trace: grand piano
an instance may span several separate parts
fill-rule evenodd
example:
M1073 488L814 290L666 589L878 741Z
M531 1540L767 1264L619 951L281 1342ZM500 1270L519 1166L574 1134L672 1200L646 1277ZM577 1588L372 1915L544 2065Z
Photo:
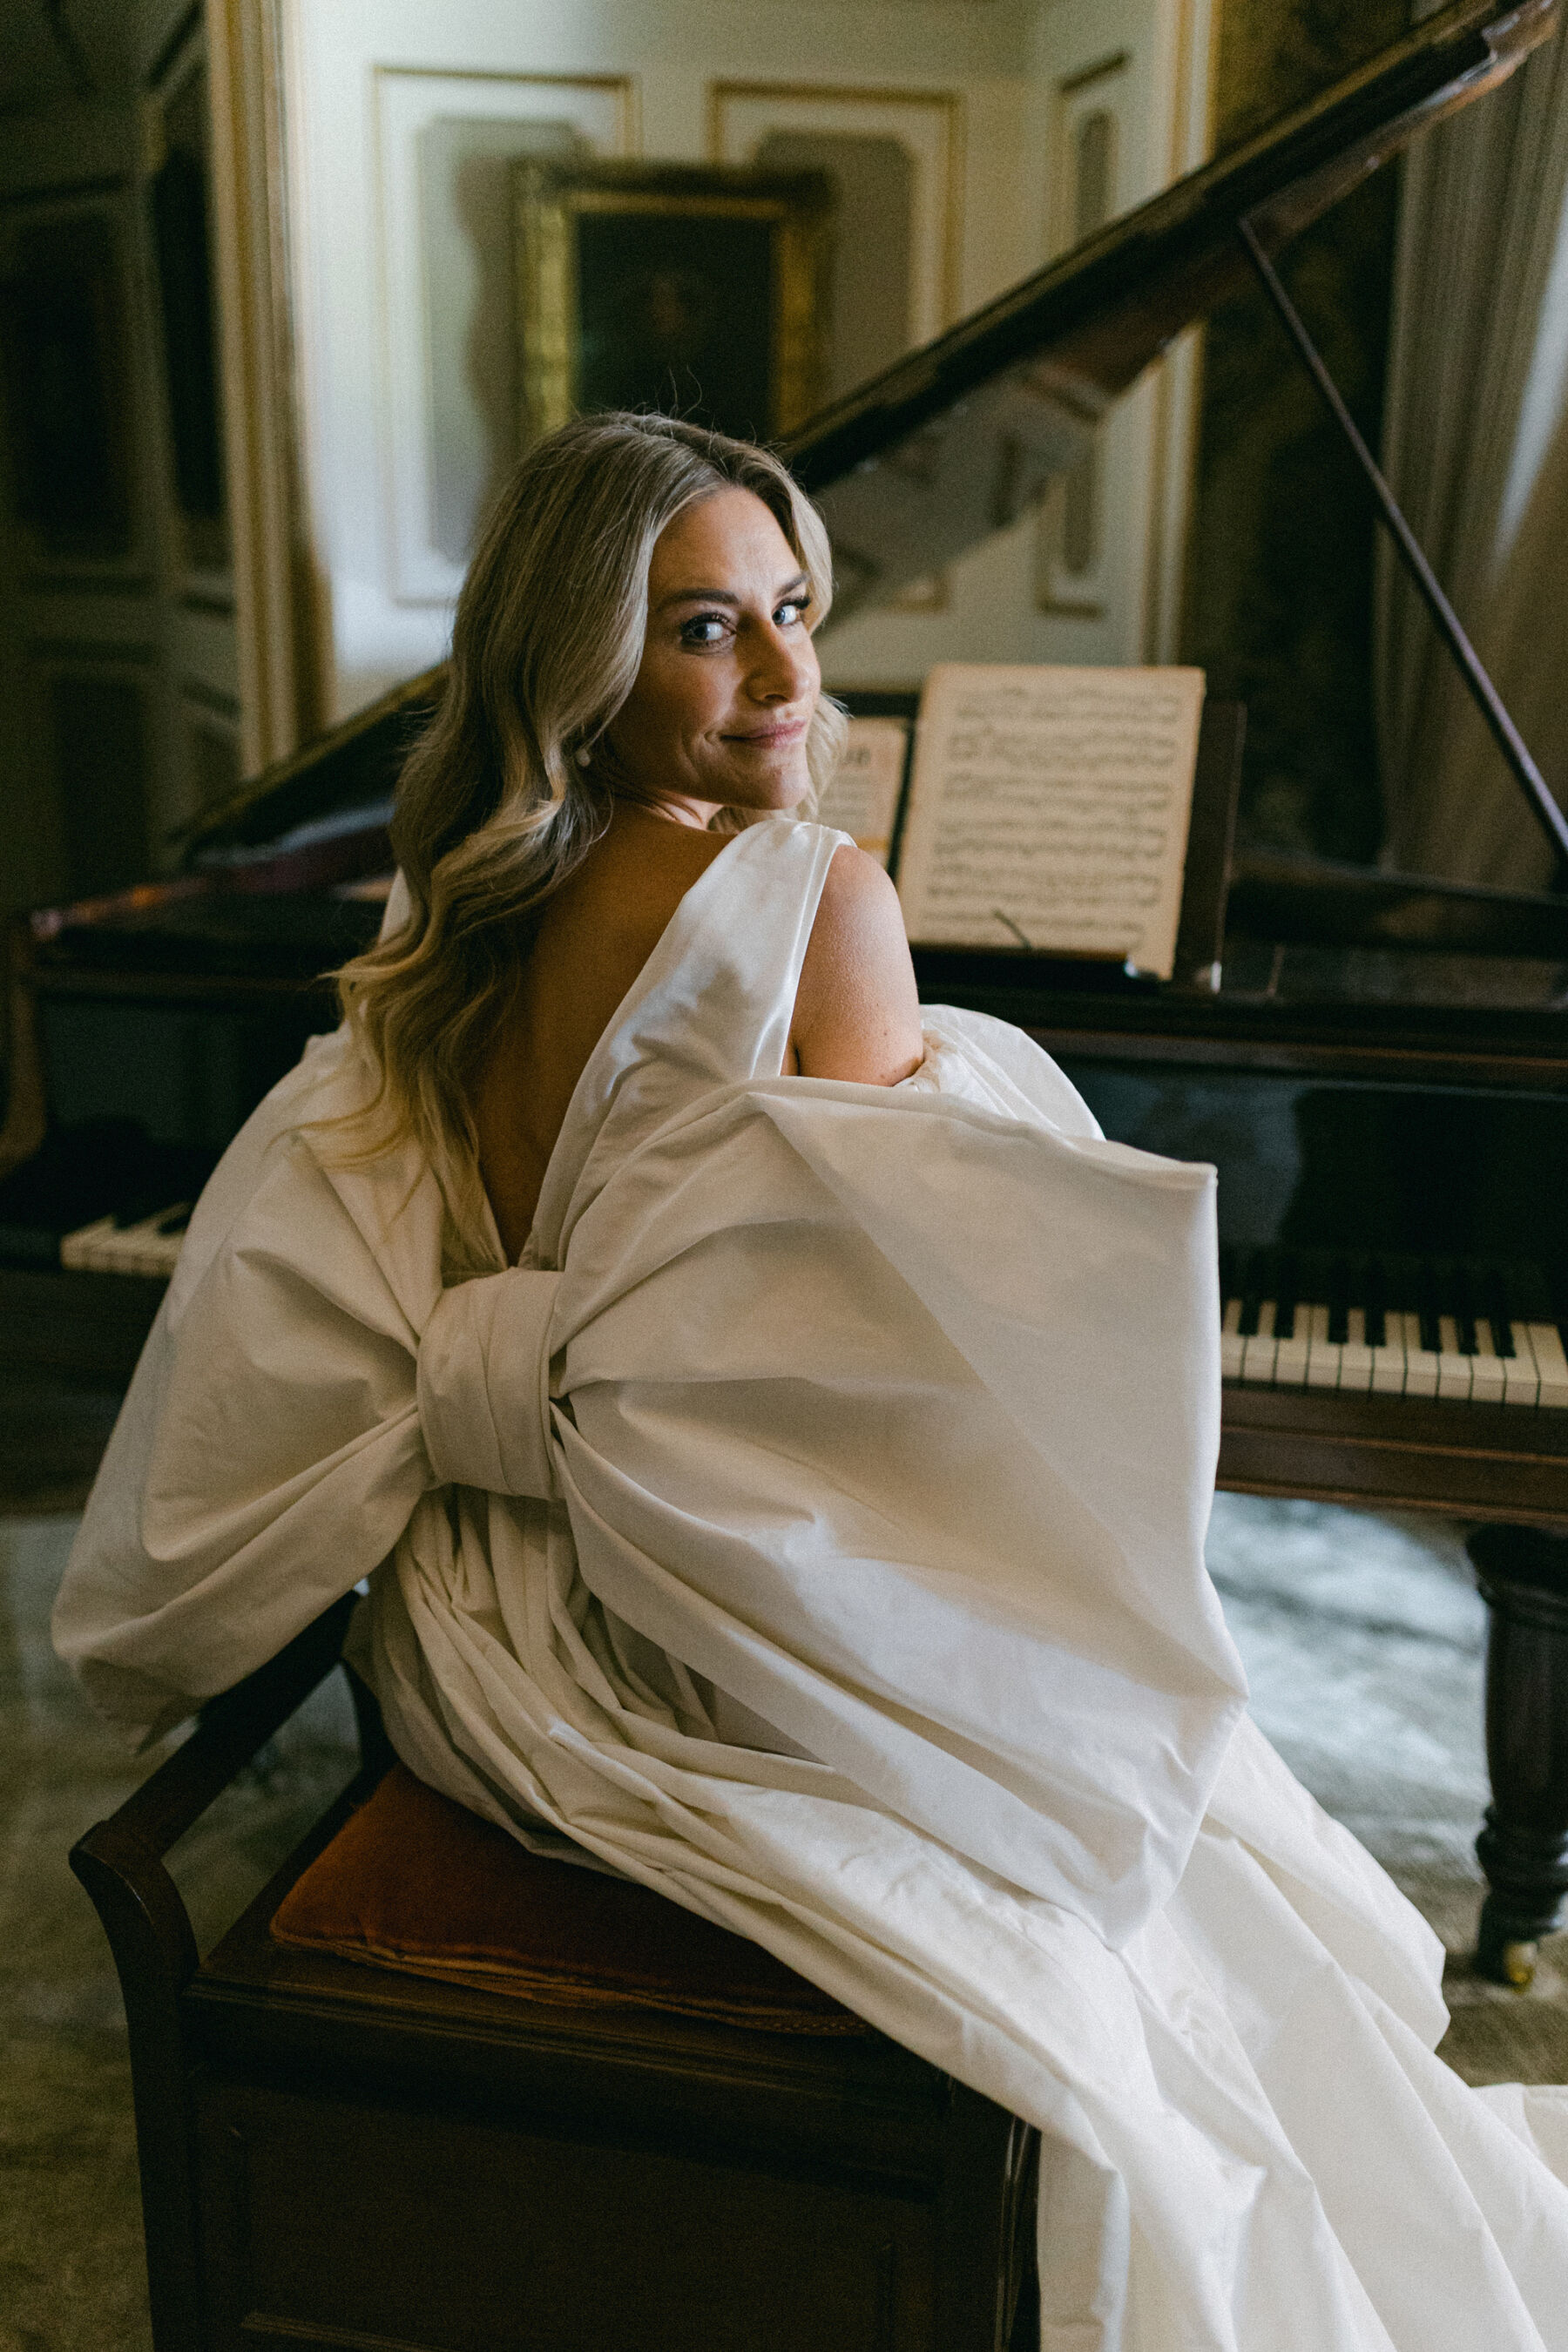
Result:
M1494 1799L1478 1847L1488 1879L1478 1964L1499 1979L1524 1983L1568 1886L1568 1240L1552 1211L1568 1196L1568 897L1439 885L1419 877L1232 853L1237 718L1215 708L1205 730L1178 973L1165 985L1016 951L916 950L921 992L1021 1024L1066 1066L1113 1136L1217 1165L1225 1302L1222 1486L1462 1516L1490 1611L1487 1736ZM188 1203L249 1108L336 1013L326 972L374 936L390 859L389 805L402 756L442 692L439 670L412 682L262 776L189 835L176 873L107 899L36 912L13 938L8 1106L0 1140L0 1297L9 1350L83 1378L124 1378L150 1323ZM1176 335L1242 284L1262 277L1331 406L1335 399L1271 269L1279 249L1419 131L1499 84L1553 26L1555 0L1459 0L1314 102L1182 182L811 422L787 453L832 530L843 613L883 600L1005 525L1083 452L1095 423ZM1436 612L1566 873L1568 832L1438 595ZM1364 452L1369 488L1398 537L1403 526Z

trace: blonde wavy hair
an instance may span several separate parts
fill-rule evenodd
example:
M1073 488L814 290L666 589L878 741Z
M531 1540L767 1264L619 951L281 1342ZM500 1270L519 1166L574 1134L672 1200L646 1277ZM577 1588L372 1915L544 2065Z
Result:
M404 766L391 835L410 901L405 920L336 975L342 1011L369 1063L374 1091L337 1137L342 1156L363 1161L412 1132L438 1176L463 1257L483 1256L484 1212L469 1095L485 1049L527 956L542 909L606 828L615 799L637 789L617 771L604 736L637 677L647 627L649 565L658 536L685 509L731 486L752 491L770 509L808 578L814 627L831 605L831 554L822 521L779 460L765 449L659 415L609 414L578 419L535 445L515 468L491 512L457 605L448 684L437 714ZM843 750L845 715L824 697L808 729L809 816ZM725 810L715 827L739 831L753 813Z

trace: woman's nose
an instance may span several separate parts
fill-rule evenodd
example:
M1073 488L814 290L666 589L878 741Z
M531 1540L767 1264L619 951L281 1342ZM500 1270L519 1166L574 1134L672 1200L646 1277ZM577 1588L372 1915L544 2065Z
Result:
M759 700L788 702L798 698L806 691L816 667L810 641L798 628L787 634L771 623L748 682L751 693Z

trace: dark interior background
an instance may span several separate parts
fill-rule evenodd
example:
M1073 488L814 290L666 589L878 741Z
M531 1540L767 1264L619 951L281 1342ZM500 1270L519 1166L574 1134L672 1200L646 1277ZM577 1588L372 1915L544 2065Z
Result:
M1207 331L1184 614L1184 655L1207 670L1211 693L1246 701L1249 724L1239 821L1243 842L1373 863L1383 838L1371 670L1373 515L1360 478L1260 289L1234 299L1213 315ZM1381 440L1399 184L1398 163L1384 167L1302 236L1284 257L1280 275L1372 447ZM1409 22L1406 0L1230 0L1222 16L1215 101L1217 147L1232 145L1400 37Z

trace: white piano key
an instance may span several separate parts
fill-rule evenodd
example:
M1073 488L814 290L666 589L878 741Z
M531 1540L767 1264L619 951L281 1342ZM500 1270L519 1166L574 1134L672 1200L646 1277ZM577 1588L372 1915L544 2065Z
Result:
M1337 1389L1341 1381L1341 1361L1343 1350L1342 1343L1331 1342L1329 1338L1330 1308L1326 1304L1315 1304L1307 1310L1309 1325L1309 1355L1306 1383L1310 1388ZM1302 1312L1298 1309L1299 1327Z
M64 1267L74 1270L96 1270L96 1245L114 1230L114 1219L108 1215L62 1237L60 1247L61 1263Z
M1375 1351L1367 1344L1365 1310L1352 1307L1347 1314L1347 1339L1340 1350L1339 1386L1342 1391L1363 1393L1372 1388Z
M1468 1402L1471 1391L1471 1360L1460 1350L1458 1320L1454 1316L1440 1315L1438 1318L1439 1337L1437 1392L1440 1397L1451 1401Z
M1374 1393L1400 1395L1405 1392L1406 1364L1405 1318L1396 1310L1387 1310L1384 1318L1384 1338L1383 1345L1371 1349L1373 1362L1371 1387Z
M143 1235L138 1245L142 1272L167 1278L174 1273L190 1219L190 1203L176 1203L148 1221L141 1231Z
M184 1235L183 1229L164 1234L158 1228L173 1212L167 1211L127 1228L103 1245L103 1253L114 1271L168 1278L174 1270Z
M113 1218L102 1215L94 1225L82 1225L72 1233L61 1234L61 1243L58 1246L58 1262L78 1273L85 1260L81 1254L91 1243L91 1237L105 1225L113 1225Z
M1503 1360L1504 1388L1503 1398L1505 1404L1535 1408L1539 1402L1540 1380L1528 1328L1521 1320L1510 1322L1510 1333L1515 1352L1511 1358Z
M1291 1336L1276 1338L1273 1376L1274 1385L1298 1387L1306 1385L1308 1367L1310 1308L1299 1302L1295 1308Z
M1239 1297L1225 1301L1221 1332L1221 1362L1222 1379L1237 1379L1241 1378L1244 1344L1240 1337L1239 1328L1243 1302Z
M1476 1325L1477 1352L1471 1362L1471 1401L1477 1402L1500 1403L1503 1401L1504 1390L1505 1360L1497 1355L1489 1323L1485 1318L1478 1318Z
M1258 1332L1243 1339L1242 1378L1248 1381L1266 1384L1272 1383L1277 1343L1272 1333L1277 1302L1267 1300L1260 1305Z
M1415 1313L1404 1312L1397 1318L1403 1328L1405 1342L1405 1394L1413 1397L1434 1397L1437 1394L1440 1362L1439 1353L1422 1348L1419 1317Z
M172 1275L177 1260L180 1234L163 1236L153 1229L134 1229L128 1237L129 1246L117 1257L125 1271L147 1276Z
M1538 1402L1542 1408L1568 1409L1568 1362L1556 1325L1532 1322L1528 1327L1541 1383Z
M141 1229L139 1225L117 1228L112 1226L93 1242L91 1260L94 1269L102 1272L123 1273L132 1269L132 1261L137 1257Z

